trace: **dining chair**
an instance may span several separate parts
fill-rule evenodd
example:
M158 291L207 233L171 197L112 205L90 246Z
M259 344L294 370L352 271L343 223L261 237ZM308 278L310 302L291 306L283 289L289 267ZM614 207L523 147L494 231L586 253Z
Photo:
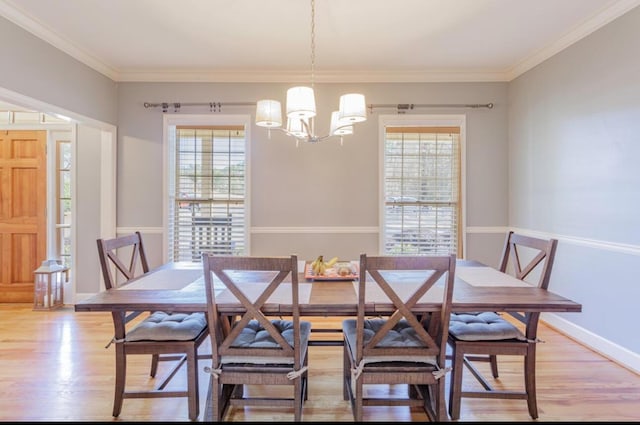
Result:
M456 260L455 255L445 256L371 256L360 254L360 277L357 283L358 300L357 319L344 319L342 326L344 340L343 357L343 398L350 401L354 420L358 422L363 420L364 406L422 406L431 421L447 421L445 392L446 358L446 346L452 299ZM381 318L365 316L365 306L373 302L392 305L390 315ZM390 386L388 392L380 395L379 388L371 388L380 385L407 384L407 393L398 395ZM416 306L424 296L430 301L432 308L428 312L416 310Z
M535 420L538 416L536 393L536 346L538 342L537 331L540 313L536 312L488 312L452 313L448 342L451 349L451 362L452 372L449 399L449 411L451 419L459 419L462 398L521 399L527 400L529 415ZM544 289L548 289L557 243L557 239L545 239L521 235L510 231L506 237L500 264L499 270L526 282ZM495 389L473 362L489 362L493 379L499 379L497 355L511 356L524 356L524 390ZM466 367L483 388L475 390L462 388L463 374Z
M207 306L207 317L211 343L212 365L204 369L211 374L210 394L211 416L213 421L223 421L230 406L240 406L285 407L293 409L294 421L301 421L303 404L307 397L308 346L311 328L310 322L300 320L299 305L302 291L298 281L298 264L296 255L285 257L266 257L220 256L206 253L202 255ZM288 310L285 318L269 316L264 310L265 304L282 303L291 307L290 316ZM236 306L238 315L221 315L220 308L222 304ZM305 285L306 295L310 295L310 285Z
M184 397L188 398L188 411L189 419L196 420L199 414L198 349L208 336L206 318L204 312L187 314L181 313L132 311L128 312L114 311L112 315L115 333L113 340L107 346L115 344L116 361L115 366L116 372L113 417L120 416L124 398ZM140 231L124 236L107 239L96 239L104 283L107 290L112 290L134 278L141 276L150 272ZM158 368L159 362L168 361L174 362L173 366L162 381L152 390L126 391L127 355L150 355L151 359L150 376L155 378ZM187 366L187 390L170 390L165 388L185 362Z

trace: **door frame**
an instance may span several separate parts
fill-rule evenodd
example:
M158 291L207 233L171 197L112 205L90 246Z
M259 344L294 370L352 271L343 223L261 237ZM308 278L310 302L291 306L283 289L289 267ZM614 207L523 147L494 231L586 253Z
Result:
M72 159L71 177L72 181L71 193L72 197L72 214L71 237L72 242L70 280L64 286L64 304L74 304L78 298L76 282L77 236L76 222L77 210L76 205L78 201L76 193L77 171L75 154L77 143L82 143L77 138L77 126L81 125L99 129L101 133L101 154L102 164L100 176L101 215L99 229L100 237L113 237L116 233L116 210L117 139L117 127L67 110L62 108L0 87L0 100L31 110L68 119L68 123L34 124L20 124L0 125L0 129L15 130L21 129L34 130L47 130L47 146L48 152L55 152L51 146L50 132L59 129L71 129ZM55 236L55 221L53 221L51 207L55 201L55 179L55 167L50 167L53 155L49 154L47 160L47 255L51 253L51 242ZM96 269L96 276L99 280L100 271Z

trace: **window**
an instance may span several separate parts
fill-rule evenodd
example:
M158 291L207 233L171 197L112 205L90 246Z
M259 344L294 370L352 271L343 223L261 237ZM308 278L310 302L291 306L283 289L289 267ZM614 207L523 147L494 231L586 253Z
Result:
M244 255L247 251L246 199L247 199L246 141L244 125L213 125L208 126L180 125L169 128L170 145L174 146L169 169L174 171L169 184L169 231L170 261L181 261L200 262L202 253L233 255Z
M461 257L461 197L460 193L461 145L461 126L450 126L384 125L382 186L383 196L382 218L382 251L388 255L441 255L453 253Z
M61 260L63 265L71 268L71 166L71 140L56 140L56 198L55 250L57 257Z

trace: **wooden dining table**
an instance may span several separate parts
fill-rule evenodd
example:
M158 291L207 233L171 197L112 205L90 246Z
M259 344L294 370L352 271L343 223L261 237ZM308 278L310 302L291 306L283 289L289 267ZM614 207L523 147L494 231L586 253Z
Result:
M102 291L77 302L74 307L76 312L134 311L203 312L207 309L202 266L198 263L168 263L115 289ZM491 311L549 312L581 312L581 304L548 290L542 289L474 261L457 260L452 309L455 312ZM310 280L305 278L302 269L299 274L300 285L305 288L306 298L300 300L300 314L304 316L352 316L357 314L357 282L350 280ZM264 306L264 312L275 315L286 315L291 312L290 301L270 299ZM366 301L367 314L383 315L394 307L386 300L372 298ZM242 312L238 302L224 301L217 308L224 314L236 314ZM431 311L436 303L425 299L413 306L418 311ZM219 293L224 292L221 286Z

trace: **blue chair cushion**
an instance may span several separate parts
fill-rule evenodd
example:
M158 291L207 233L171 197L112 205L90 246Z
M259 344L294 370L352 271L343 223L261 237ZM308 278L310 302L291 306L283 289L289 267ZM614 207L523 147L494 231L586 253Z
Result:
M417 335L415 331L407 321L403 319L398 322L383 338L375 347L424 347L424 343ZM397 361L427 363L435 365L437 362L435 356L395 355L378 355L364 358L365 363ZM344 337L346 342L350 347L352 353L355 353L357 331L356 330L357 322L355 319L345 319L342 325ZM386 323L386 319L369 319L364 321L364 344L366 345L380 328Z
M511 339L526 340L525 336L517 327L494 312L479 312L477 313L452 313L449 328L449 334L459 340L472 341L495 340L506 340Z
M140 341L144 340L157 341L167 341L176 340L185 341L195 339L207 326L206 318L204 313L200 312L188 314L186 313L176 313L170 314L163 312L155 312L138 324L126 334L125 341Z
M278 349L281 347L257 320L251 320L230 346L234 348L271 348ZM261 355L254 356L248 355L226 355L221 357L221 363L225 364L236 363L269 364L293 364L294 360L293 357L287 358L279 356L272 356L272 357ZM287 342L292 346L294 345L293 326L293 322L289 320L272 320L271 322ZM307 349L311 330L311 323L306 321L300 321L300 347L301 353L305 353Z

